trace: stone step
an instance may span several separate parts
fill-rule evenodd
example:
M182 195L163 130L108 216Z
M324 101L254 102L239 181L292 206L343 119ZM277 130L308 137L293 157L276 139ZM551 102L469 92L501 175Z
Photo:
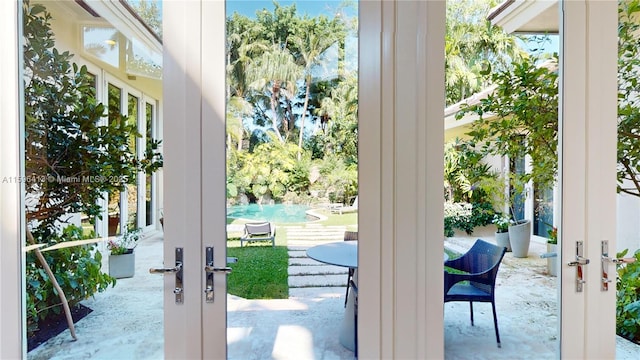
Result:
M306 257L306 249L304 250L294 250L288 249L288 254L289 258L297 258Z
M339 241L343 240L343 236L310 236L306 237L289 237L286 242L301 241Z
M337 286L346 286L347 278L343 273L339 275L324 275L302 276L289 276L288 279L289 279L288 283L290 288L309 287Z
M289 252L306 252L306 250L310 247L308 246L295 246L288 245L287 247Z
M299 258L289 258L289 266L316 266L327 265L307 257L303 257Z
M345 297L345 287L336 287L325 286L321 287L307 287L289 288L289 299L317 299L336 298Z
M335 275L344 274L346 280L346 274L348 273L348 269L344 267L335 266L331 265L316 265L318 266L310 265L306 266L303 265L299 266L289 266L288 271L288 276L303 276L326 275Z
M343 237L344 235L344 231L297 231L291 232L287 232L287 238L298 237L320 236L324 236Z
M288 246L305 247L309 248L310 247L322 244L334 242L339 241L343 241L341 240L292 240L294 241L289 240L288 242Z

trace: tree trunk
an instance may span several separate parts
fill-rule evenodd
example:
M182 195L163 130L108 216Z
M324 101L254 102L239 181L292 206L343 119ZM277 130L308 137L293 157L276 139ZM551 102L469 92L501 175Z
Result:
M299 137L298 150L297 157L299 162L301 160L301 156L303 139L305 122L305 119L307 111L310 94L310 79L307 79L305 97L302 114L301 120Z
M274 83L273 89L272 87L271 106L272 116L271 118L272 122L272 126L277 136L281 143L285 143L280 132L278 128L277 121L277 116L276 107L277 99L279 92L278 87L279 89L279 84L277 87Z
M77 340L75 329L68 302L66 297L62 289L58 283L52 271L41 252L39 248L34 249L36 256L50 279L60 298L71 335L74 340ZM35 244L35 241L29 229L27 229L27 238L29 244Z

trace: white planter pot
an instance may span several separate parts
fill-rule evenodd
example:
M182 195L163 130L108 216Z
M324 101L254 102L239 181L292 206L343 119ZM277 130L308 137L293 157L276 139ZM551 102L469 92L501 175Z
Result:
M115 278L129 278L134 276L135 268L135 253L131 253L118 255L109 255L109 275Z
M557 255L552 257L547 257L546 262L547 260L547 271L549 275L553 276L557 276L558 270L558 266L559 258ZM558 254L557 253L557 244L551 244L547 243L547 253L551 254L552 253Z
M507 252L512 251L508 232L496 232L495 235L495 240L497 245L501 247L506 247L507 251Z
M531 220L523 220L517 224L509 226L509 238L512 248L513 256L519 258L524 258L528 256L529 247L531 238Z

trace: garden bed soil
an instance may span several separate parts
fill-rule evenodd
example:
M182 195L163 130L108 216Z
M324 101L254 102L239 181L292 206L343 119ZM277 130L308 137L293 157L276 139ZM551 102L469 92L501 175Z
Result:
M51 338L59 334L68 328L66 318L64 312L50 317L47 319L40 322L37 331L27 338L28 351L31 351ZM74 324L76 323L87 315L93 310L81 304L79 304L70 309Z

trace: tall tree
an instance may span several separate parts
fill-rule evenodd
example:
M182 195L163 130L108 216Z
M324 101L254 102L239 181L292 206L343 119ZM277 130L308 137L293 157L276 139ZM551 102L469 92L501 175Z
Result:
M252 62L248 68L248 78L251 80L250 85L253 89L260 91L268 95L272 128L280 142L284 142L288 137L290 129L290 118L287 118L287 114L279 106L282 99L285 103L290 102L296 91L296 82L301 76L302 68L296 64L294 58L286 48L282 49L278 45L274 45L266 52ZM279 122L285 133L285 137L283 137L279 129Z
M462 100L489 85L480 74L489 67L498 71L509 67L511 62L515 61L522 57L525 53L518 44L515 36L507 34L500 28L491 24L485 17L491 8L497 5L498 1L494 0L451 0L447 2L446 19L445 50L445 78L446 100L447 104L452 104Z
M292 41L298 49L297 63L303 67L305 90L304 99L299 129L298 152L298 159L300 159L302 150L304 134L305 120L307 115L314 68L321 65L322 55L332 46L338 46L340 43L344 43L344 32L342 29L341 22L337 19L330 21L324 17L305 19L301 23L298 34L292 38Z

